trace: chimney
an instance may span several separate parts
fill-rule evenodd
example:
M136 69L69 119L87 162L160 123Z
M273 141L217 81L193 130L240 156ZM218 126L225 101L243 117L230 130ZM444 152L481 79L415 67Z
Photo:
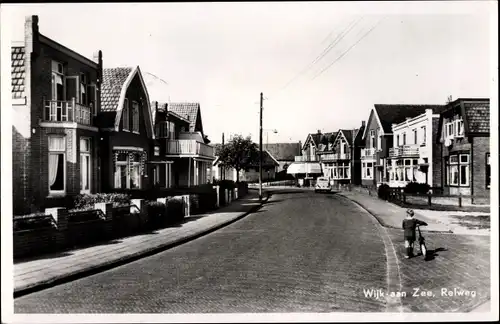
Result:
M39 20L37 15L33 15L31 16L27 16L25 22L25 40L24 38L26 48L25 50L27 54L32 54L36 57L40 52L39 37L39 28L38 24Z
M366 125L364 119L361 124L362 127L365 127Z
M319 134L321 134L321 130L318 129L317 132Z

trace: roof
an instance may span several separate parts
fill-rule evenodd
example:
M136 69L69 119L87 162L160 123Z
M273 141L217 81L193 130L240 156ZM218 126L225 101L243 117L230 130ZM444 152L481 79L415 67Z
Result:
M12 90L12 98L16 99L19 98L23 98L25 95L24 89L25 71L25 47L11 47L11 57L12 61L11 66L11 74L12 82L11 80Z
M342 132L347 141L350 146L352 145L354 137L356 134L358 130L359 129L341 129Z
M194 132L195 130L198 117L200 114L200 103L170 103L167 107L168 110L186 118L190 121L190 132Z
M294 161L295 156L301 155L301 143L273 143L271 144L263 144L263 149L267 150L276 160L281 161Z
M119 67L117 68L109 68L103 69L103 80L101 88L101 111L105 112L110 111L116 111L118 107L119 102L122 89L126 81L134 68L128 67Z
M418 105L396 104L375 104L374 108L382 125L384 133L392 133L392 124L403 122L407 118L413 118L421 114L425 113L425 109L432 109L434 113L439 113L445 109L446 105Z
M280 164L270 155L270 154L267 150L263 150L263 166L275 165L276 166ZM215 153L213 154L217 157L216 158L213 163L213 165L217 165L219 161L220 157ZM252 167L259 166L259 163L255 164L249 165ZM219 145L220 144L215 144L214 147L218 147L215 145Z
M464 102L464 107L470 133L490 133L490 113L489 100L482 102Z

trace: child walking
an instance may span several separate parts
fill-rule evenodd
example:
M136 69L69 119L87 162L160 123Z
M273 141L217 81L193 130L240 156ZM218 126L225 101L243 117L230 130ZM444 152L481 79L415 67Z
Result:
M404 230L404 234L406 253L405 258L409 258L413 256L413 245L416 239L416 227L419 225L424 226L428 225L427 223L414 218L414 212L412 209L408 209L406 213L406 218L403 220L402 227Z

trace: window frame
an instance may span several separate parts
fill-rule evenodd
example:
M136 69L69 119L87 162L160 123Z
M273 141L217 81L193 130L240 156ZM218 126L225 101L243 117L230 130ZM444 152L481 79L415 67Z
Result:
M457 152L445 158L445 175L446 179L445 182L447 186L452 187L471 187L471 165L470 153L463 153ZM465 182L463 182L462 169L465 169ZM467 162L462 162L462 157L467 157ZM457 175L456 179L453 179L452 174L456 173ZM456 180L456 182L452 182L452 180Z
M51 100L54 101L64 101L66 96L66 88L64 64L62 62L54 60L51 60ZM61 83L60 83L63 89L63 98L57 98L57 84L60 84L54 80L56 80L56 76L60 77L61 79ZM61 71L59 71L59 67L61 67ZM55 65L58 68L54 69Z
M421 126L422 137L422 141L420 145L423 146L427 145L426 144L427 137L426 130L426 126L424 125L425 126Z
M132 101L132 132L138 134L140 133L140 113L139 102L136 101Z
M143 185L142 177L140 167L141 163L140 161L141 157L140 156L140 152L131 152L125 153L121 152L117 154L126 154L126 161L114 160L114 189L138 190L141 190ZM123 167L124 165L126 172L126 185L123 189L122 186L121 173L119 176L120 183L117 186L117 176L116 174L118 167ZM132 178L132 169L138 167L138 188L132 188L131 184ZM130 156L132 154L137 155L138 161L131 161Z
M90 137L80 137L80 143L79 141L80 147L80 193L89 193L91 192L92 184L93 169L92 168L92 141ZM88 163L89 161L88 168L88 190L86 190L82 188L83 184L83 177L82 173L83 169L82 168L83 164L82 162L85 157L88 157ZM82 141L88 141L87 144L87 150L82 150Z
M128 99L129 98L125 98L122 111L122 130L128 132L130 132L130 113L129 109L130 103Z
M63 190L51 190L50 179L47 183L48 187L49 196L54 196L65 195L66 193L67 182L66 178L67 174L66 170L67 166L67 156L66 151L67 143L66 136L62 135L47 135L48 145L48 156L50 161L50 156L55 155L63 155L63 170L62 168L63 176ZM64 141L64 147L60 149L51 148L50 143L50 138L62 138ZM47 177L49 177L50 172L48 170ZM50 168L50 162L46 167Z

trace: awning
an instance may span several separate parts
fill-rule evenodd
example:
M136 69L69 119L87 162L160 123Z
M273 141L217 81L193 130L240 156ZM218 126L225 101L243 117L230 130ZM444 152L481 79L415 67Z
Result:
M288 168L287 169L287 173L290 174L322 174L321 164L317 163L307 163L295 162L291 164L290 164Z

